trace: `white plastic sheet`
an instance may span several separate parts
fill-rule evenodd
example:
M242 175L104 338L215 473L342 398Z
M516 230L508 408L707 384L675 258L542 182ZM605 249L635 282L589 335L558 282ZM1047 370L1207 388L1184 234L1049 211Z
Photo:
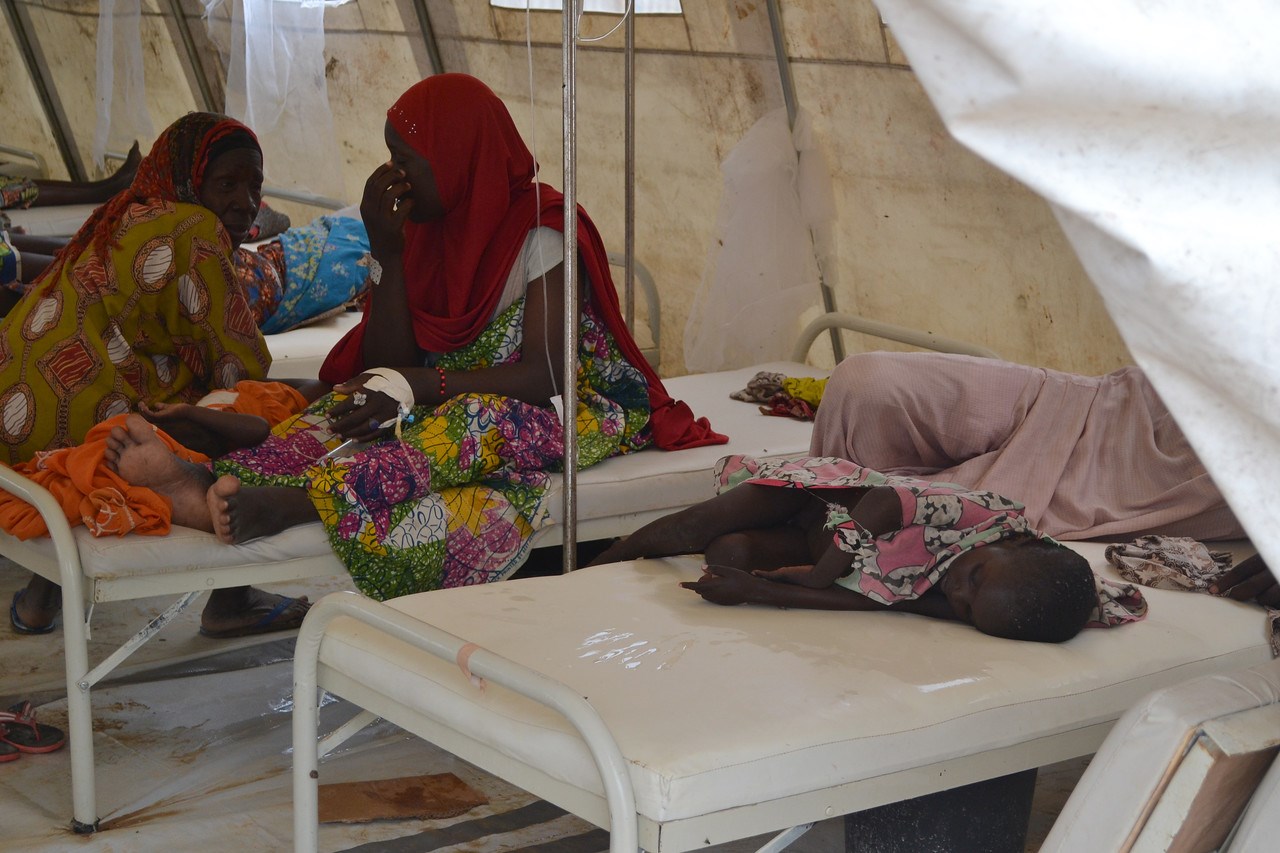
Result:
M253 129L262 143L266 181L274 187L307 191L317 195L345 199L340 159L325 77L324 36L324 12L327 5L339 5L346 0L228 0L231 12L231 36L225 111ZM206 18L223 4L224 0L204 0Z
M1275 495L1280 469L1280 240L1280 53L1274 49L1280 6L1269 0L1240 0L1226 6L1186 0L877 0L881 11L952 134L963 144L1047 198L1129 347L1190 439L1269 565L1280 566L1280 502Z
M96 106L97 118L91 152L92 159L98 168L103 168L107 149L127 151L135 140L151 140L155 134L145 99L145 81L141 37L141 0L102 0L99 12L96 63Z
M833 224L835 209L829 172L806 113L798 113L794 132L788 126L787 110L780 108L763 115L727 156L722 167L724 185L714 243L685 328L684 347L685 363L690 372L712 372L788 359L803 311L818 301L820 274L819 259L831 258L834 252ZM820 268L835 269L829 261Z

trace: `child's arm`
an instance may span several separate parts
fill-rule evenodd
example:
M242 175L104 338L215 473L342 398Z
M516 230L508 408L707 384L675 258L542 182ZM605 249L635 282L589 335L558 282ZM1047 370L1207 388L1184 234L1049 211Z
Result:
M833 543L813 566L789 566L770 571L760 570L756 574L769 580L802 586L818 590L833 586L838 578L845 576L851 571L853 555L841 549ZM902 502L897 492L890 486L879 486L868 491L849 514L860 530L866 531L874 538L902 528L904 524Z
M919 598L886 605L839 585L816 589L768 580L762 572L750 573L732 567L707 565L700 580L680 583L682 587L696 592L706 600L720 605L757 604L791 608L858 611L891 610L953 620L958 619L942 594L927 593Z
M308 404L313 402L331 391L332 386L317 379L307 379L288 377L284 378L272 378L268 381L273 381L293 387L301 394Z
M206 431L222 441L226 446L226 450L255 446L265 440L270 435L270 424L263 418L258 416L218 410L182 403L150 403L142 402L138 408L147 420L164 428L179 423L189 423ZM206 453L212 456L223 455L220 453ZM204 452L205 448L191 448Z

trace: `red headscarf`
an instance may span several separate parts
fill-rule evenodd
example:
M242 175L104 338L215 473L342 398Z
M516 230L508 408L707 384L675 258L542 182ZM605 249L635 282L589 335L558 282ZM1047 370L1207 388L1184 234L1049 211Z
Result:
M248 148L262 153L257 138L247 126L229 117L213 113L191 112L180 118L162 132L147 155L141 161L130 186L110 199L94 211L37 281L56 280L65 264L78 258L91 244L107 266L112 240L130 204L158 201L200 204L199 194L207 166L220 154L238 148Z
M523 142L503 102L480 80L461 73L431 76L410 88L388 111L388 120L402 139L430 163L446 215L438 221L405 224L404 278L418 346L427 351L451 352L475 340L490 321L511 270L531 230L540 225L563 231L565 214L562 193L544 184L535 184L536 163ZM672 399L641 353L623 322L603 243L591 220L578 208L578 245L596 304L627 360L643 372L649 387L652 432L658 448L675 449L727 442L727 438L713 431L705 418L695 419L686 404ZM367 313L361 323L341 340L328 355L319 378L335 384L362 372Z

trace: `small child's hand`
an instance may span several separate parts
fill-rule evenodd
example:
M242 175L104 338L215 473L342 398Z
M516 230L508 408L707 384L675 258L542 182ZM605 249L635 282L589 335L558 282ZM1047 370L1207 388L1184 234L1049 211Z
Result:
M831 581L819 575L814 565L798 565L783 567L772 570L756 570L751 573L758 577L772 581L818 589L826 588L831 585Z
M141 414L149 421L154 423L184 418L192 405L184 403L155 402L141 401L138 407Z
M708 565L703 567L703 574L697 581L681 582L681 587L696 592L704 599L710 602L722 605L736 605L746 603L763 603L765 599L761 595L761 581L748 572L726 566Z

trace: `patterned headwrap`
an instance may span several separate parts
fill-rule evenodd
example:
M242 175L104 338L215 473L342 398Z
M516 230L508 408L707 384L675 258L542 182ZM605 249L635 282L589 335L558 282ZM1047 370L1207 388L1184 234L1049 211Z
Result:
M199 194L207 167L221 154L237 149L262 150L256 137L248 127L229 117L212 113L192 112L177 120L162 132L147 155L140 162L131 185L95 210L37 281L58 277L65 263L76 260L88 246L105 257L114 242L114 236L129 206L136 203L157 202L200 204Z

